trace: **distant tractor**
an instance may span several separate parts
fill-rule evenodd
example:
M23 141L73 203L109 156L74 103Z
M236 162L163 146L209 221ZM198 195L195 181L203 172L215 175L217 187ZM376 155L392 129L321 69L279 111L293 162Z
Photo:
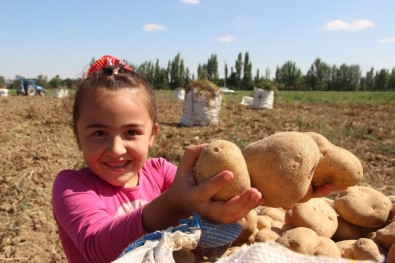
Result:
M34 79L29 79L19 76L17 78L18 83L19 81L19 86L17 86L17 94L20 95L26 95L33 96L37 94L38 95L44 95L44 91L43 87L39 86L36 82L38 82Z

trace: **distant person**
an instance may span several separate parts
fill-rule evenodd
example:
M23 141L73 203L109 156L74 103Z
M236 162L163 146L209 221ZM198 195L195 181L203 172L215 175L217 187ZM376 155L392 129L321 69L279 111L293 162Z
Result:
M69 262L109 262L115 260L128 245L145 234L177 225L179 220L191 216L196 211L203 218L221 223L235 222L247 215L249 211L262 203L261 193L252 188L228 201L213 201L211 197L233 179L233 174L226 170L205 183L197 185L193 175L193 168L201 150L206 144L190 146L186 149L178 167L161 157L149 158L147 154L159 131L159 125L157 121L155 96L148 81L118 59L111 56L105 56L91 65L87 78L80 83L75 94L73 112L73 127L77 143L84 157L87 167L79 170L63 170L55 178L52 197L53 211L64 251Z
M42 86L37 85L36 88L37 94L41 96L44 95L44 90Z

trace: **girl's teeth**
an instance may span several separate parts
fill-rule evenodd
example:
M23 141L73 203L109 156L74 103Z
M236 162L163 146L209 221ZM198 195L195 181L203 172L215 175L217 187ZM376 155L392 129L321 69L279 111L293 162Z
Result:
M126 163L127 162L121 162L123 163L109 164L109 166L117 168L119 167L123 167Z

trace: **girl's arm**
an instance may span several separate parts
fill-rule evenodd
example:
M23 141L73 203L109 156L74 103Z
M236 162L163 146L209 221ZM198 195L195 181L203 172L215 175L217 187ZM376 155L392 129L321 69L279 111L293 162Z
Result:
M82 257L89 259L88 262L110 262L116 258L129 243L145 234L144 230L141 226L141 215L142 207L138 208L126 215L115 218L108 213L107 209L103 203L102 197L94 191L98 186L92 182L87 174L80 174L76 171L63 171L57 177L54 183L52 200L54 216L59 227L60 236L66 255L77 260Z

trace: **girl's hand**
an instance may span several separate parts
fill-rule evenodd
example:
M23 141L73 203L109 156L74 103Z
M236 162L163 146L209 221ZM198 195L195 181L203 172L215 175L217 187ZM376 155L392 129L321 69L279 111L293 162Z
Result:
M230 171L226 171L222 172L206 182L198 185L193 174L193 169L201 151L207 144L192 146L187 148L181 160L177 170L177 174L172 186L169 190L173 193L174 199L177 195L175 202L179 203L181 210L188 211L190 215L194 212L199 213L203 218L221 223L226 223L235 222L242 218L252 209L258 206L263 202L261 193L257 190L253 188L248 189L242 194L227 201L216 201L212 200L212 196L233 180L234 176Z
M306 194L299 202L301 203L306 202L312 198L317 198L324 197L331 193L334 189L334 185L329 183L321 186L315 187L314 188L311 184L310 186L307 193Z

